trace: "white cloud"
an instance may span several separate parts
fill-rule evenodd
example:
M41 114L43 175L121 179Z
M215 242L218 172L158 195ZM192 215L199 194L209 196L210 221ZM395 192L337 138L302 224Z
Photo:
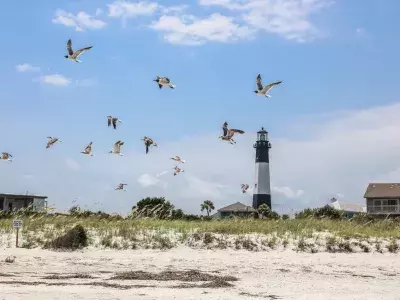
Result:
M56 11L56 15L52 22L58 24L62 24L68 27L75 27L76 31L83 31L86 29L96 30L103 29L107 24L107 23L90 15L83 11L78 12L77 15L75 15L60 9Z
M132 2L117 0L110 4L107 4L108 8L108 16L114 18L128 18L137 16L142 15L151 15L156 12L159 7L158 3L152 2L142 1L136 2Z
M303 195L305 191L301 190L294 190L291 188L286 186L282 187L272 186L271 189L272 192L285 196L285 197L290 199L299 197Z
M153 176L149 174L142 174L137 180L137 181L141 186L147 188L145 187L157 186L161 186L165 188L167 187L167 183L164 182Z
M207 6L220 6L232 11L239 12L244 22L249 26L255 29L282 36L287 39L302 42L312 40L323 35L310 21L310 16L314 13L333 4L333 0L200 0L200 5Z
M52 85L57 86L66 86L70 84L72 80L62 75L56 74L52 74L54 75L46 75L41 77L40 80L43 83Z
M99 8L97 8L95 14L97 16L99 16L103 14L103 10Z
M238 201L252 205L252 192L242 194L240 184L247 183L253 186L255 171L253 145L258 127L237 138L237 144L233 146L218 140L219 129L208 134L188 137L171 141L155 136L161 147L145 155L142 149L127 143L123 158L107 154L110 146L109 141L96 140L97 156L86 160L78 151L86 141L79 140L79 136L68 127L57 132L70 142L51 151L42 150L43 136L40 124L29 123L31 135L25 135L27 122L23 120L13 126L13 131L4 133L4 143L13 145L18 149L24 149L23 144L36 145L38 140L42 141L27 152L18 154L18 164L3 164L4 171L0 179L0 189L12 193L24 190L49 196L49 202L64 210L78 195L90 205L97 201L103 202L105 211L127 212L138 200L146 197L164 196L176 206L190 213L200 213L200 204L205 200L212 200L217 209ZM400 103L343 113L331 113L329 118L308 116L308 134L295 135L291 138L270 133L271 144L270 163L273 209L279 207L287 211L291 208L313 207L327 204L332 196L344 195L341 199L348 202L363 202L363 195L369 182L397 182L400 177L400 162L398 158L400 146ZM181 165L185 172L173 177L172 169L174 164L169 158L174 155L179 155L187 159L187 163ZM69 157L81 166L80 172L72 172L64 159L59 157ZM119 193L113 189L120 181L129 184L127 192ZM35 175L35 180L20 180L25 173ZM5 126L11 121L6 116L0 120L0 126ZM296 121L290 125L295 133L299 126ZM170 172L156 178L156 175L166 170ZM23 134L24 140L19 140Z
M185 15L180 17L163 15L158 21L154 22L150 27L155 30L164 32L164 39L173 44L200 45L208 41L227 42L239 40L251 36L252 32L249 28L235 24L232 18L226 17L218 13L215 13L204 19L199 19L191 15Z
M71 158L67 158L65 161L66 165L71 169L75 171L77 171L81 169L81 167L75 160Z
M19 72L38 72L40 71L40 67L32 66L32 65L28 63L23 63L25 64L20 64L16 66L16 70Z

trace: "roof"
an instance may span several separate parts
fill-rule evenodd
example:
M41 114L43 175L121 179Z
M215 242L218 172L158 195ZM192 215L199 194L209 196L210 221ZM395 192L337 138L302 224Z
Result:
M222 208L217 211L220 212L245 212L243 211L255 212L256 210L252 207L251 206L247 206L239 202L232 204L228 206Z
M46 196L33 195L23 194L18 194L4 193L0 193L0 197L10 197L27 198L39 198L44 199L49 198Z
M366 191L364 195L364 198L400 198L400 183L370 183L368 186Z
M346 202L337 200L327 204L330 206L336 209L351 212L367 212L366 209L366 205L364 205L360 203Z

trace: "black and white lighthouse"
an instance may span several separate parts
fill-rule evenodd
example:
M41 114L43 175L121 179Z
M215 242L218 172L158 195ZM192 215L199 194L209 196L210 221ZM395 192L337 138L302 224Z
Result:
M272 147L268 140L268 132L263 128L257 132L257 141L253 146L256 150L255 164L256 166L255 182L253 196L253 208L256 209L262 204L267 204L272 210L271 203L270 173L269 164L269 149Z

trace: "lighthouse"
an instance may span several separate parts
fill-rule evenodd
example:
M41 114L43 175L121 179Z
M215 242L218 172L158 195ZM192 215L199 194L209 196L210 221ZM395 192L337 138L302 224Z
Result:
M253 195L253 208L256 209L262 204L267 204L272 210L271 203L270 174L269 163L269 149L272 147L268 140L268 132L263 128L257 132L257 140L253 146L256 150L255 163L256 166L255 183Z

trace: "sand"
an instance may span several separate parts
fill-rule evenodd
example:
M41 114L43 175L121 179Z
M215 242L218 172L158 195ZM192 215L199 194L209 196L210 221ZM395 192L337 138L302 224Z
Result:
M366 299L383 300L400 299L400 254L356 253L351 254L339 253L299 253L288 250L284 251L252 252L245 250L208 250L192 249L182 246L168 251L154 250L85 250L74 252L57 252L38 249L22 249L8 248L0 250L0 300L39 299L43 300L102 299L225 299L292 299L323 300L336 299L357 300ZM208 282L190 282L170 281L166 276L163 281L153 280L109 280L117 273L127 271L142 271L156 274L165 270L176 271L184 271L195 270L217 276L237 276L237 281L218 280L213 282L217 287L212 288L201 286ZM15 263L6 263L5 258L10 255L16 255ZM61 274L71 278L59 278ZM93 278L74 278L72 277L89 277Z

